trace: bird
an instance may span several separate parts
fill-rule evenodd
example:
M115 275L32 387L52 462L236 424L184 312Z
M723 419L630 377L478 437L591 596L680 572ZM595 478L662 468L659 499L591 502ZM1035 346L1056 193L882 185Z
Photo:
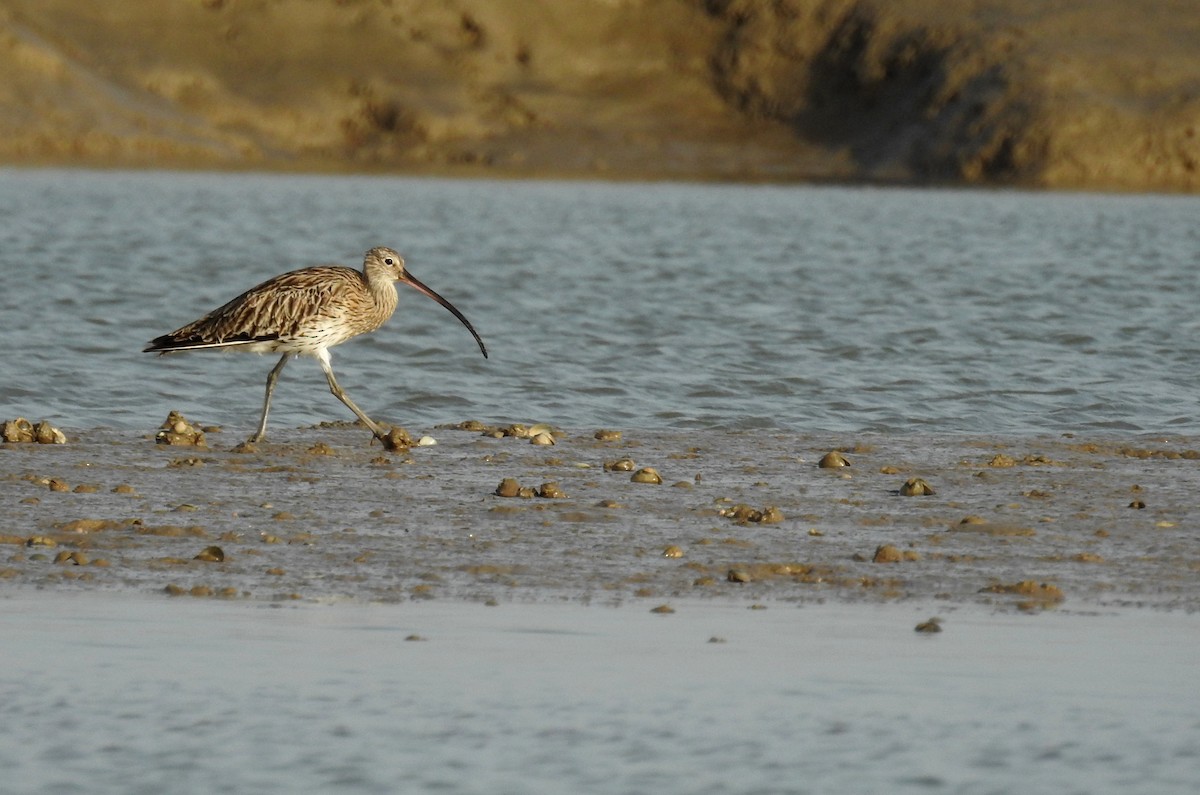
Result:
M197 350L220 349L283 354L267 376L264 402L258 427L247 440L248 445L261 441L265 435L272 396L281 371L292 357L305 354L316 359L324 372L331 393L348 408L385 444L389 443L386 430L365 414L341 388L332 369L329 349L359 335L377 330L393 315L398 303L397 283L405 283L448 309L471 333L485 359L489 356L484 342L468 319L449 301L408 272L404 258L391 247L373 247L365 253L361 271L338 265L317 265L280 274L252 288L195 321L150 341L142 352L165 354Z

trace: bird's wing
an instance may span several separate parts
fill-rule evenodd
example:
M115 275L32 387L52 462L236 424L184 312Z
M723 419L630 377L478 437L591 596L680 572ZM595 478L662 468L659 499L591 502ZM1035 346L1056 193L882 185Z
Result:
M254 287L196 321L152 341L148 350L175 350L240 345L291 338L308 325L337 315L340 310L339 296L363 276L356 271L338 266L318 266L282 274Z

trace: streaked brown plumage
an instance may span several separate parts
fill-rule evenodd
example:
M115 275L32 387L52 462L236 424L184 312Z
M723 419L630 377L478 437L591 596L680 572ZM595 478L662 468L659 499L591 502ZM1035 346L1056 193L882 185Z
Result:
M403 258L391 248L377 247L366 252L362 271L331 265L316 266L281 274L251 289L198 320L151 341L143 352L167 353L214 348L236 349L260 353L283 353L279 361L269 373L260 424L248 442L260 441L265 433L271 399L279 374L291 356L308 355L317 359L325 373L331 392L368 426L376 437L383 439L386 432L355 405L337 383L332 369L328 349L356 336L376 330L390 318L399 302L395 282L404 282L443 305L459 319L473 335L486 359L487 349L472 325L452 304L407 272Z

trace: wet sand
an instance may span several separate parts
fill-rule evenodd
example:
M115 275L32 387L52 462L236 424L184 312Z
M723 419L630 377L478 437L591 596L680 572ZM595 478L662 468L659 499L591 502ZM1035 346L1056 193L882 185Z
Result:
M360 427L334 425L304 429L274 428L255 453L233 452L245 429L208 429L205 447L157 445L153 433L65 428L69 443L0 445L0 591L133 592L164 598L220 598L258 602L399 602L431 599L489 603L572 602L671 608L678 600L709 600L748 606L792 602L880 603L900 601L1019 610L1149 607L1192 612L1200 607L1200 559L1193 542L1199 469L1196 439L1133 437L998 438L937 435L621 430L617 440L598 440L594 428L556 430L554 446L453 428L411 429L413 437L430 434L438 444L389 453ZM625 458L661 473L663 484L633 482L633 473L604 467ZM505 478L530 491L562 494L557 497L500 497L495 492ZM922 478L935 493L904 497L904 484ZM851 465L824 469L817 462L837 449Z

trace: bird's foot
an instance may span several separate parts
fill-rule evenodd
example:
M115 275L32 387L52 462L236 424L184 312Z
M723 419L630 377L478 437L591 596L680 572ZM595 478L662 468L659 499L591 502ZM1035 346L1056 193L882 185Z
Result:
M253 453L258 452L257 443L261 441L262 436L257 434L250 437L232 448L232 452L237 453Z

